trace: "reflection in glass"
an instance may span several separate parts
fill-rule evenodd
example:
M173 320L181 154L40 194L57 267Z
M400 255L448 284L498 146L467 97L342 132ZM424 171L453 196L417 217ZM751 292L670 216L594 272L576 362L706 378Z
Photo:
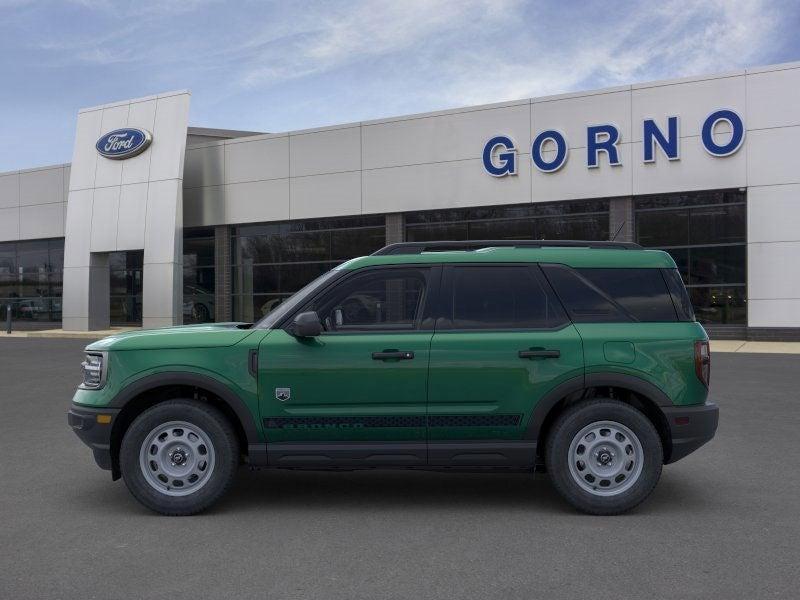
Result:
M636 227L637 242L645 246L663 249L671 254L689 291L698 320L705 323L722 324L746 324L746 192L735 190L718 191L648 196L635 199Z
M506 239L568 239L607 240L609 235L609 200L592 200L588 201L541 203L520 205L427 211L406 214L406 241Z
M123 251L109 254L110 290L110 320L112 325L142 325L143 251Z
M377 215L362 217L342 217L278 223L237 226L233 228L232 247L232 273L233 313L236 320L254 322L270 312L286 298L320 275L348 259L369 254L385 245L385 216Z
M11 306L12 319L24 324L38 322L43 326L59 327L62 315L63 239L42 240L0 243L0 306L2 306L2 317L5 318L7 306Z

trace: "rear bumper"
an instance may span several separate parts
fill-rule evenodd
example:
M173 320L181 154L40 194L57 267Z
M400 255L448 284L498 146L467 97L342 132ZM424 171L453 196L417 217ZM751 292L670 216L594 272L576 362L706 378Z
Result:
M718 427L719 411L717 405L712 402L697 406L671 407L662 409L666 417L671 433L671 452L666 463L673 463L693 452L713 438Z
M99 467L106 470L112 470L112 465L110 442L113 425L121 409L99 408L91 408L73 404L67 414L68 423L80 440L92 449L95 460ZM110 415L110 422L106 423L98 422L98 415Z

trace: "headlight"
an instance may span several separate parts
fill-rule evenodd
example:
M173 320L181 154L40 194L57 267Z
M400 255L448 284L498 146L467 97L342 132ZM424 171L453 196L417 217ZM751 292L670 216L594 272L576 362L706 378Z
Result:
M105 353L86 353L84 362L81 363L83 376L83 382L81 387L89 389L99 389L104 385L106 377L106 357Z

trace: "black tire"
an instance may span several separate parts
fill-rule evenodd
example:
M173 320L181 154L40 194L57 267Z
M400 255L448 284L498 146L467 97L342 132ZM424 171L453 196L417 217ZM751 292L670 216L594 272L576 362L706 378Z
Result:
M134 497L147 508L165 515L175 516L196 514L208 508L223 496L232 483L239 464L239 446L233 427L222 413L208 404L186 399L176 399L160 403L146 410L133 421L123 437L120 453L120 463L121 473L127 487ZM142 446L155 428L173 421L184 422L197 427L207 436L213 448L214 461L206 480L200 488L184 496L172 496L158 490L147 479L140 464L140 453Z
M548 472L557 491L574 507L586 513L597 515L615 515L631 510L645 500L654 489L660 477L663 463L663 452L661 440L653 424L641 411L620 401L607 399L594 399L580 402L566 409L556 420L548 436L545 459ZM615 495L597 495L604 492L592 483L587 483L587 487L594 487L594 492L589 491L575 480L581 473L574 476L570 466L570 446L581 431L593 424L604 421L621 424L636 435L642 450L641 470L636 478L630 477L635 482Z

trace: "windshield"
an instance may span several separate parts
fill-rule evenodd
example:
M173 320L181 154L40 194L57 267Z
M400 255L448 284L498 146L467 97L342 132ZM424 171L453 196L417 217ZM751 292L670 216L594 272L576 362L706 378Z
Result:
M262 329L269 329L304 302L320 288L325 286L338 272L335 268L315 279L285 300L254 325L253 328Z

